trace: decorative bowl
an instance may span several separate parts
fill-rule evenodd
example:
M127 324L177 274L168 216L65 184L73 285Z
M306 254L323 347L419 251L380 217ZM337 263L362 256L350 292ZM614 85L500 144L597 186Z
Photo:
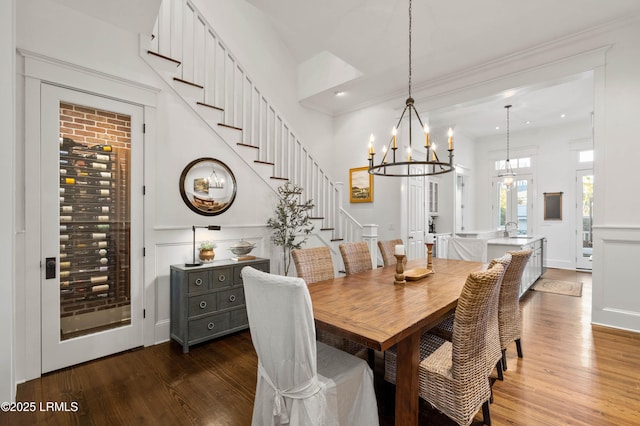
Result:
M253 243L248 242L241 239L240 241L235 243L230 246L229 250L234 254L238 256L246 255L250 253L255 247L255 244Z

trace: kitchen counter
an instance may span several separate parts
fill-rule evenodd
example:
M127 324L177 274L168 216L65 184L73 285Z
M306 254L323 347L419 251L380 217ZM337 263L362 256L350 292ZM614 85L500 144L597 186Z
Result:
M521 246L529 244L544 238L543 236L530 236L526 237L505 237L495 238L489 239L487 243L490 245L500 245L517 246Z
M520 293L521 297L537 279L542 275L544 266L543 263L543 244L544 236L529 236L525 237L521 236L519 237L506 237L494 238L487 241L487 254L489 259L500 257L509 251L515 251L527 249L531 249L533 252L523 272Z

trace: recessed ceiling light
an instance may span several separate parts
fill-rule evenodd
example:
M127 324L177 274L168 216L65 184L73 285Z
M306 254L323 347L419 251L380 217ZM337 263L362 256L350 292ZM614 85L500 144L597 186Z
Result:
M530 120L526 120L528 121L524 121L526 122L524 123L528 125L532 123L531 122Z
M496 126L495 129L496 130L500 130L500 126Z
M336 97L340 97L345 95L345 92L343 91L338 91L334 92L334 93Z
M565 118L566 116L566 114L561 114L560 116L561 118Z

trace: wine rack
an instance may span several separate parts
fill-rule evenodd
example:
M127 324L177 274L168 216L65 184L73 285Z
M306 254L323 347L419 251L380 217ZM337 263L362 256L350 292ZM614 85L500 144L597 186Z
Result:
M89 145L76 142L69 138L63 138L60 144L60 290L61 316L70 316L103 310L128 304L130 295L129 290L130 275L129 266L129 192L128 188L129 160L128 150L119 150L109 145Z

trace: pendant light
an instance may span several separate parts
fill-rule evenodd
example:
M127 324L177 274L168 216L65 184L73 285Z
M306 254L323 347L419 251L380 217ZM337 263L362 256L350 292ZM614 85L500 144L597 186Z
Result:
M514 178L516 175L512 168L510 161L509 130L509 120L510 116L509 115L510 109L513 105L507 105L503 108L505 108L507 112L507 123L506 134L507 152L505 166L505 171L497 175L502 179L502 183L506 188L508 190L512 188L514 183Z

